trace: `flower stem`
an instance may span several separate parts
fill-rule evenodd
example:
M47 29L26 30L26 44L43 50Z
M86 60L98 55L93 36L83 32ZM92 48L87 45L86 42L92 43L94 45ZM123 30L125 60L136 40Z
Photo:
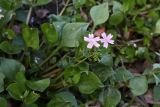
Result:
M50 59L58 52L61 47L62 46L58 46L56 49L51 52L51 54L39 65L42 66L43 65Z
M28 26L29 22L31 15L33 7L31 6L28 13L26 21L26 26L27 24Z
M64 7L61 11L59 15L62 16L62 15L67 7L70 1L71 0L67 0L67 1Z
M91 30L91 33L93 33L96 27L94 24Z

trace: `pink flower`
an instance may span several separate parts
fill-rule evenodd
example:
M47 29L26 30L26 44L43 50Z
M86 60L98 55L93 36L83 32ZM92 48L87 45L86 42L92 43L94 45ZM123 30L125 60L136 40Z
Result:
M93 46L98 47L101 45L97 42L101 40L100 39L99 37L94 37L94 35L93 34L89 34L89 36L88 37L84 37L84 41L88 42L87 48L90 48L90 50Z
M103 47L107 48L108 46L108 44L114 44L114 40L112 40L110 39L114 36L111 34L110 33L107 37L106 34L105 32L104 32L100 35L104 38L100 40L103 44Z

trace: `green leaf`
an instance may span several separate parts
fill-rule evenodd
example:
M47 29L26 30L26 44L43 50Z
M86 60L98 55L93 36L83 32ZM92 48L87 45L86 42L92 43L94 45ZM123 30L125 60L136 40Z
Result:
M4 74L0 72L0 93L4 91L4 81L5 75ZM0 107L1 107L1 106L0 105Z
M109 22L111 25L117 25L121 23L123 21L124 17L123 13L121 12L117 12L113 13L110 17Z
M143 94L148 90L148 86L146 77L144 76L139 76L132 78L129 82L129 88L130 88L132 93L136 96L142 95Z
M0 45L0 49L6 53L9 54L17 54L21 52L21 48L17 45L14 45L6 41L3 41Z
M78 105L75 97L72 93L68 92L61 92L57 94L56 93L55 97L59 97L63 99L64 102L70 102L73 107L78 107ZM53 97L53 99L54 99L54 98Z
M27 104L23 107L38 107L38 105L36 104L31 104L27 105Z
M90 11L90 14L95 26L103 23L106 22L109 17L108 3L104 3L102 4L101 4L97 6L92 7Z
M50 79L41 79L43 80L33 81L27 81L26 84L29 88L33 90L43 92L47 87L48 89L48 87L50 84Z
M89 69L89 64L86 62L82 62L84 63L80 63L78 66L78 68L82 71L88 71Z
M6 10L11 10L11 7L12 3L11 5L12 2L7 1L9 0L0 0L0 7Z
M133 78L133 77L132 73L124 68L120 68L122 67L118 68L117 68L115 72L115 79L118 81L125 81L125 82L132 78Z
M10 96L16 100L21 100L25 97L23 95L25 91L26 90L22 90L21 85L20 87L17 83L13 83L9 85L6 90L7 90Z
M155 86L153 90L153 95L154 101L159 101L160 99L160 93L159 89L160 91L160 86Z
M102 64L99 63L97 64L98 63L91 65L91 69L99 78L103 83L105 81L114 74L114 72L112 68L113 67L104 66L106 65Z
M45 38L48 43L53 44L58 40L58 34L56 30L54 25L53 24L45 23L41 25L41 28L44 34Z
M81 7L85 4L87 0L73 0L73 3L76 8L80 8Z
M160 34L160 18L156 23L155 29L155 33Z
M62 45L62 46L67 47L78 47L79 46L79 42L78 41L81 36L83 36L87 29L88 25L88 23L69 23L65 25L62 32L62 43L61 41Z
M160 105L158 104L154 104L153 107L160 107Z
M78 83L80 79L81 75L81 74L80 70L74 67L69 67L71 68L66 68L64 71L64 78L65 82L70 84L73 85Z
M100 94L100 97L102 97L102 101L104 105L104 107L116 107L118 103L119 103L121 99L121 95L119 91L117 89L113 88L109 87L111 88L109 88Z
M25 84L26 80L27 81L25 77L24 72L18 72L16 75L16 82L21 84Z
M22 3L27 5L31 5L38 6L45 5L53 1L51 0L38 0L34 3L33 4L32 0L22 0Z
M137 4L140 5L145 5L147 1L148 0L136 0Z
M112 56L108 54L104 54L101 59L100 62L107 66L112 66L113 64L113 60Z
M6 78L10 80L14 80L15 78L16 73L19 72L24 72L25 71L25 67L19 62L15 60L12 59L0 58L0 72L4 74Z
M16 36L15 32L11 29L8 29L4 31L4 34L8 36L6 37L11 40L16 37Z
M9 107L9 106L6 99L5 99L1 97L0 98L0 107Z
M126 12L134 9L135 1L136 0L123 0L123 12Z
M61 101L55 101L55 99L52 99L47 105L47 107L72 107L71 103L67 102L64 102L60 100Z
M27 27L22 30L23 38L27 47L30 47L34 49L39 49L39 38L38 29L34 28L29 28Z
M25 77L24 72L18 72L16 75L16 80L17 84L21 86L22 90L25 90L26 89L25 82L27 81Z
M51 0L37 0L36 5L36 6L45 5L53 1Z
M26 22L26 20L28 12L25 10L19 9L17 10L16 11L16 20L17 20L24 23Z
M81 78L77 86L78 86L79 89L81 93L87 94L91 94L92 93L97 89L100 87L103 87L103 85L99 78L92 72L87 73L89 74L83 73L81 76Z
M113 1L113 10L112 8L113 12L113 13L120 12L122 12L122 4L121 3L117 1Z
M5 25L6 24L10 21L13 15L13 11L6 11L4 12L3 13L4 17L0 20L0 28L3 28Z
M33 91L31 92L30 92L28 96L24 99L25 104L32 104L41 96Z

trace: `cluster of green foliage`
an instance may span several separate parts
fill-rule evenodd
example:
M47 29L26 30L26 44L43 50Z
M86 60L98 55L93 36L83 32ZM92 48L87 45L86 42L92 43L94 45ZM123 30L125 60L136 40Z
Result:
M33 25L36 18L33 13L40 8L45 8L46 5L59 1L57 0L0 0L0 8L2 11L0 14L4 14L4 18L0 19L0 107L101 107L134 106L137 98L142 97L151 90L153 99L152 103L154 107L159 107L158 102L160 99L159 87L160 69L160 64L158 64L160 56L159 50L160 44L158 43L160 32L160 0L66 0L62 0L65 4L61 12L55 13L49 13L47 16L47 21L38 25ZM112 33L114 36L115 44L106 48L102 47L98 48L89 49L85 46L88 44L82 38L90 33L94 33L98 29L104 27L107 33ZM137 71L136 65L140 63L141 71ZM142 62L146 62L150 64L150 66L144 67ZM13 30L14 25L19 26L19 29ZM148 107L143 102L140 106ZM132 69L138 72L134 73ZM32 16L35 20L32 21Z

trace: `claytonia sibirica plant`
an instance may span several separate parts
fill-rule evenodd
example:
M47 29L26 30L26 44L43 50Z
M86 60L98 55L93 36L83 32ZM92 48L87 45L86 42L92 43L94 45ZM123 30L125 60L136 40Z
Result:
M160 0L0 0L0 107L145 107L160 107L160 42L160 7L159 9Z
M84 37L84 41L88 42L87 48L91 49L92 47L93 49L93 46L97 47L97 48L101 45L97 42L101 41L99 42L103 43L103 47L108 48L108 44L114 44L114 40L112 40L113 35L111 34L106 35L106 33L105 32L101 33L101 35L102 39L99 38L101 37L94 37L94 34L89 34L88 37Z
M5 16L2 14L0 14L0 18L1 19ZM2 9L0 9L0 13L2 12Z

